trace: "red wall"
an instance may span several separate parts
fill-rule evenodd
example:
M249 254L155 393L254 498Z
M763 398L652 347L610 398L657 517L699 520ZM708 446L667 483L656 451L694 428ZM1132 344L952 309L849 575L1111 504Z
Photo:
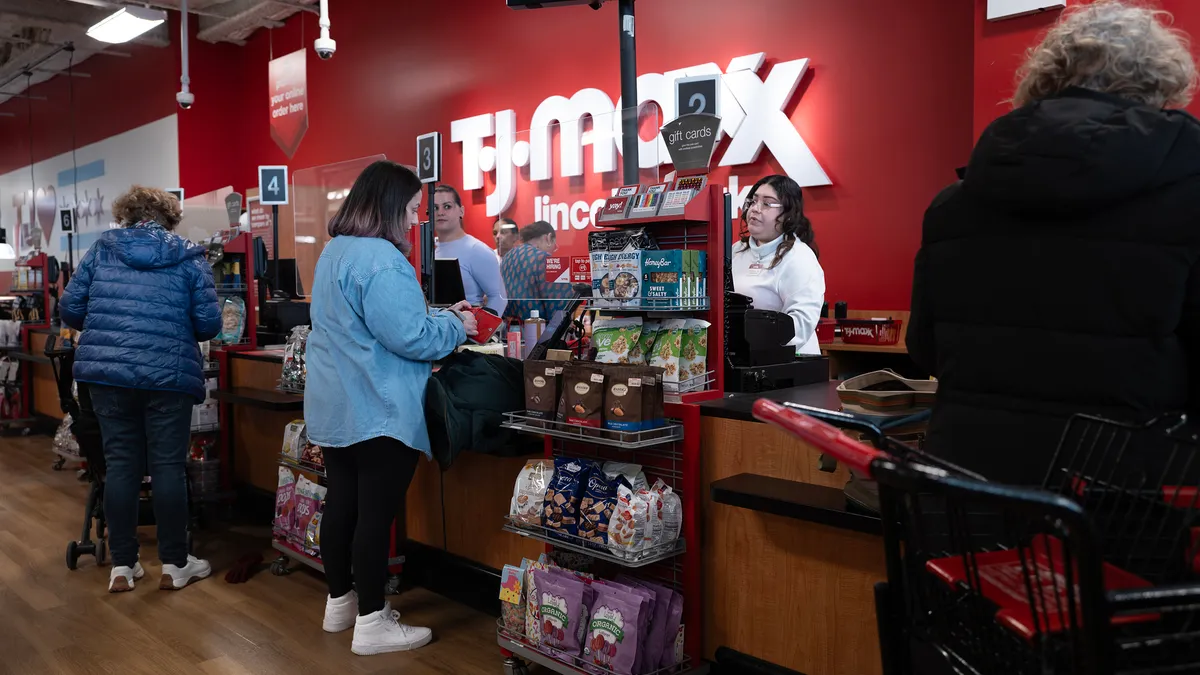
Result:
M909 306L912 258L918 245L922 211L966 159L971 139L971 6L939 0L910 0L904 3L831 3L824 0L755 0L756 12L723 0L660 0L638 3L639 72L659 72L712 61L724 68L732 57L764 50L770 63L808 57L812 67L787 111L830 177L834 186L805 191L827 274L830 301L845 299L859 308L896 309ZM310 48L317 31L315 16L294 17L284 29L258 32L243 51L249 107L221 112L223 127L241 114L244 164L198 150L183 153L182 182L191 191L210 187L201 177L233 175L239 190L254 183L253 164L288 163L294 170L383 152L396 161L413 162L417 134L438 130L447 138L444 177L453 184L461 181L461 152L448 138L451 120L513 108L520 128L527 128L535 106L547 97L597 86L617 98L619 83L615 7L596 12L583 8L524 12L508 11L499 0L461 0L452 22L434 2L390 9L366 0L342 0L332 7L333 34L339 49L332 61L320 62ZM277 56L304 46L308 51L310 129L294 159L288 160L268 136L267 64L272 43ZM525 223L531 219L533 194L552 194L554 201L592 200L619 183L619 174L548 186L528 184L525 171L510 215ZM482 238L491 228L480 191L466 197L469 230ZM757 166L737 169L744 185L778 169L766 151ZM584 246L584 233L560 232L560 250ZM198 92L197 109L183 116L215 114ZM185 137L183 145L210 146ZM727 170L713 177L726 184Z
M1042 35L1060 17L1061 11L1048 12L997 22L986 22L986 0L976 0L974 63L974 136L978 137L991 121L1011 110L1011 105L1007 102L1015 89L1015 72L1025 58L1026 51L1038 43ZM1148 0L1147 4L1172 12L1176 26L1200 40L1200 3L1193 0ZM1194 114L1200 113L1200 102L1194 102L1187 109ZM1078 4L1078 0L1069 0L1068 5Z
M537 104L549 96L595 86L618 98L617 14L611 5L597 12L584 8L523 12L508 11L499 0L460 0L452 21L435 3L380 3L367 0L339 0L331 9L338 54L328 63L317 59L310 46L317 33L315 15L295 15L282 30L260 31L242 48L193 42L192 74L196 107L180 113L181 185L192 195L230 184L241 191L253 186L257 164L285 163L296 170L383 152L397 161L412 162L416 135L437 129L447 137L444 177L453 184L461 181L461 152L448 141L451 120L512 108L525 129ZM902 309L909 305L912 257L919 243L921 214L969 153L972 128L971 5L940 0L912 0L902 3L832 3L825 0L754 0L756 12L723 0L655 0L638 3L639 72L659 72L712 61L724 68L732 57L763 51L771 63L810 57L810 71L786 111L834 183L831 187L807 189L807 210L816 228L832 301L843 299L862 309ZM86 64L97 76L77 82L81 110L79 144L89 143L175 112L179 56L175 47L165 50L136 49L135 59L94 58ZM304 47L308 54L310 128L296 156L288 161L269 136L267 65L272 47L276 56ZM619 174L539 185L528 184L525 171L510 215L525 223L531 219L533 194L551 194L556 202L598 198L619 182ZM35 109L42 130L34 149L39 158L70 149L64 122ZM0 118L1 166L23 166L22 118ZM485 237L491 226L480 191L468 195L468 230ZM779 168L765 151L757 166L734 169L744 185ZM583 232L559 233L563 250L583 246ZM727 185L729 170L718 170L713 180ZM65 89L65 77L44 86Z

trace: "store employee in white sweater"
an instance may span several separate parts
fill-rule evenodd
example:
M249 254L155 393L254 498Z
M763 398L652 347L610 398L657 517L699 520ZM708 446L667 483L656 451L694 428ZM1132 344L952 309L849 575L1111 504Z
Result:
M811 223L803 214L803 198L801 189L795 181L784 175L773 175L762 179L752 188L742 211L743 233L740 244L735 244L732 265L735 292L750 297L755 308L786 313L791 316L795 325L795 337L791 343L801 355L820 355L820 350L816 336L816 330L824 300L825 287L824 272L818 261L818 252Z

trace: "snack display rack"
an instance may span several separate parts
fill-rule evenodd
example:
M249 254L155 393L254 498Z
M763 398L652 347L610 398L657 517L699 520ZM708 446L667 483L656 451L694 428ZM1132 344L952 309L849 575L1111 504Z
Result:
M8 348L7 355L10 359L28 363L50 363L48 358L31 352L31 331L50 328L50 309L49 305L50 291L47 271L48 259L46 253L35 253L18 262L16 266L19 271L23 269L29 272L37 269L40 273L40 282L33 287L15 288L10 290L11 294L26 297L41 297L41 304L37 320L24 320L21 325L19 343L17 347ZM18 408L13 414L11 418L0 420L0 427L26 425L36 420L33 411L32 373L29 367L20 367L18 376L19 390L17 394Z
M685 313L708 322L709 351L719 362L702 376L675 385L673 393L664 381L665 414L670 422L666 428L626 435L543 420L533 420L518 414L510 415L504 426L544 437L546 458L567 457L641 464L650 482L661 477L682 499L683 521L679 539L651 550L645 556L628 560L573 540L569 536L505 519L503 530L544 542L548 548L560 548L589 556L606 566L616 568L676 589L684 597L683 622L685 629L684 661L653 675L701 672L691 664L701 664L703 626L701 564L699 541L701 517L700 402L721 398L724 386L723 368L718 366L724 352L724 303L705 300L694 307L666 308L670 313ZM647 227L662 248L698 249L707 251L706 288L722 290L727 249L727 201L722 187L714 185L702 189L681 215L626 219L599 223L602 228ZM496 635L506 673L514 675L526 672L526 663L535 663L550 671L570 675L611 672L599 666L536 644L520 633L506 629L499 621ZM665 309L629 303L629 308L615 307L605 298L605 306L596 309L627 313L658 313ZM645 434L663 433L659 438Z
M222 283L216 285L217 294L222 300L226 297L235 296L242 298L245 305L245 317L243 334L240 340L219 344L214 341L213 345L229 351L250 351L258 348L256 328L257 324L257 299L253 294L254 284L249 281L255 279L253 239L251 233L242 233L223 244L223 262L235 262L239 265L244 283Z

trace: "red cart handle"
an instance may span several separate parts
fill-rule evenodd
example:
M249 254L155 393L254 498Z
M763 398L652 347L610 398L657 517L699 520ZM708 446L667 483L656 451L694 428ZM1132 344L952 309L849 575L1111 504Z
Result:
M803 414L768 399L760 399L753 405L753 414L758 419L778 427L812 446L820 452L830 455L868 477L872 475L872 463L877 459L885 459L887 455L869 446L854 440L832 425Z

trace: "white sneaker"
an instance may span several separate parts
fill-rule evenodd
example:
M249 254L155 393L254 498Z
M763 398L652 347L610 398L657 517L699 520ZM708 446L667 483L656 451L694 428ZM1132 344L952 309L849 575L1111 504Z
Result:
M132 568L127 566L113 567L110 572L110 579L108 589L110 593L128 592L134 590L135 585L135 581L144 577L145 572L139 561Z
M182 568L169 564L164 564L162 568L163 573L160 583L160 590L179 590L192 583L208 577L211 573L211 567L207 561L188 554L186 565Z
M391 609L389 604L385 603L384 608L378 612L365 616L357 616L352 643L352 652L358 655L370 655L416 649L429 643L432 638L432 632L430 628L412 627L399 622L400 613Z
M326 632L333 633L341 632L355 626L358 613L358 600L356 592L352 591L337 599L327 596L327 602L324 615L323 628Z

